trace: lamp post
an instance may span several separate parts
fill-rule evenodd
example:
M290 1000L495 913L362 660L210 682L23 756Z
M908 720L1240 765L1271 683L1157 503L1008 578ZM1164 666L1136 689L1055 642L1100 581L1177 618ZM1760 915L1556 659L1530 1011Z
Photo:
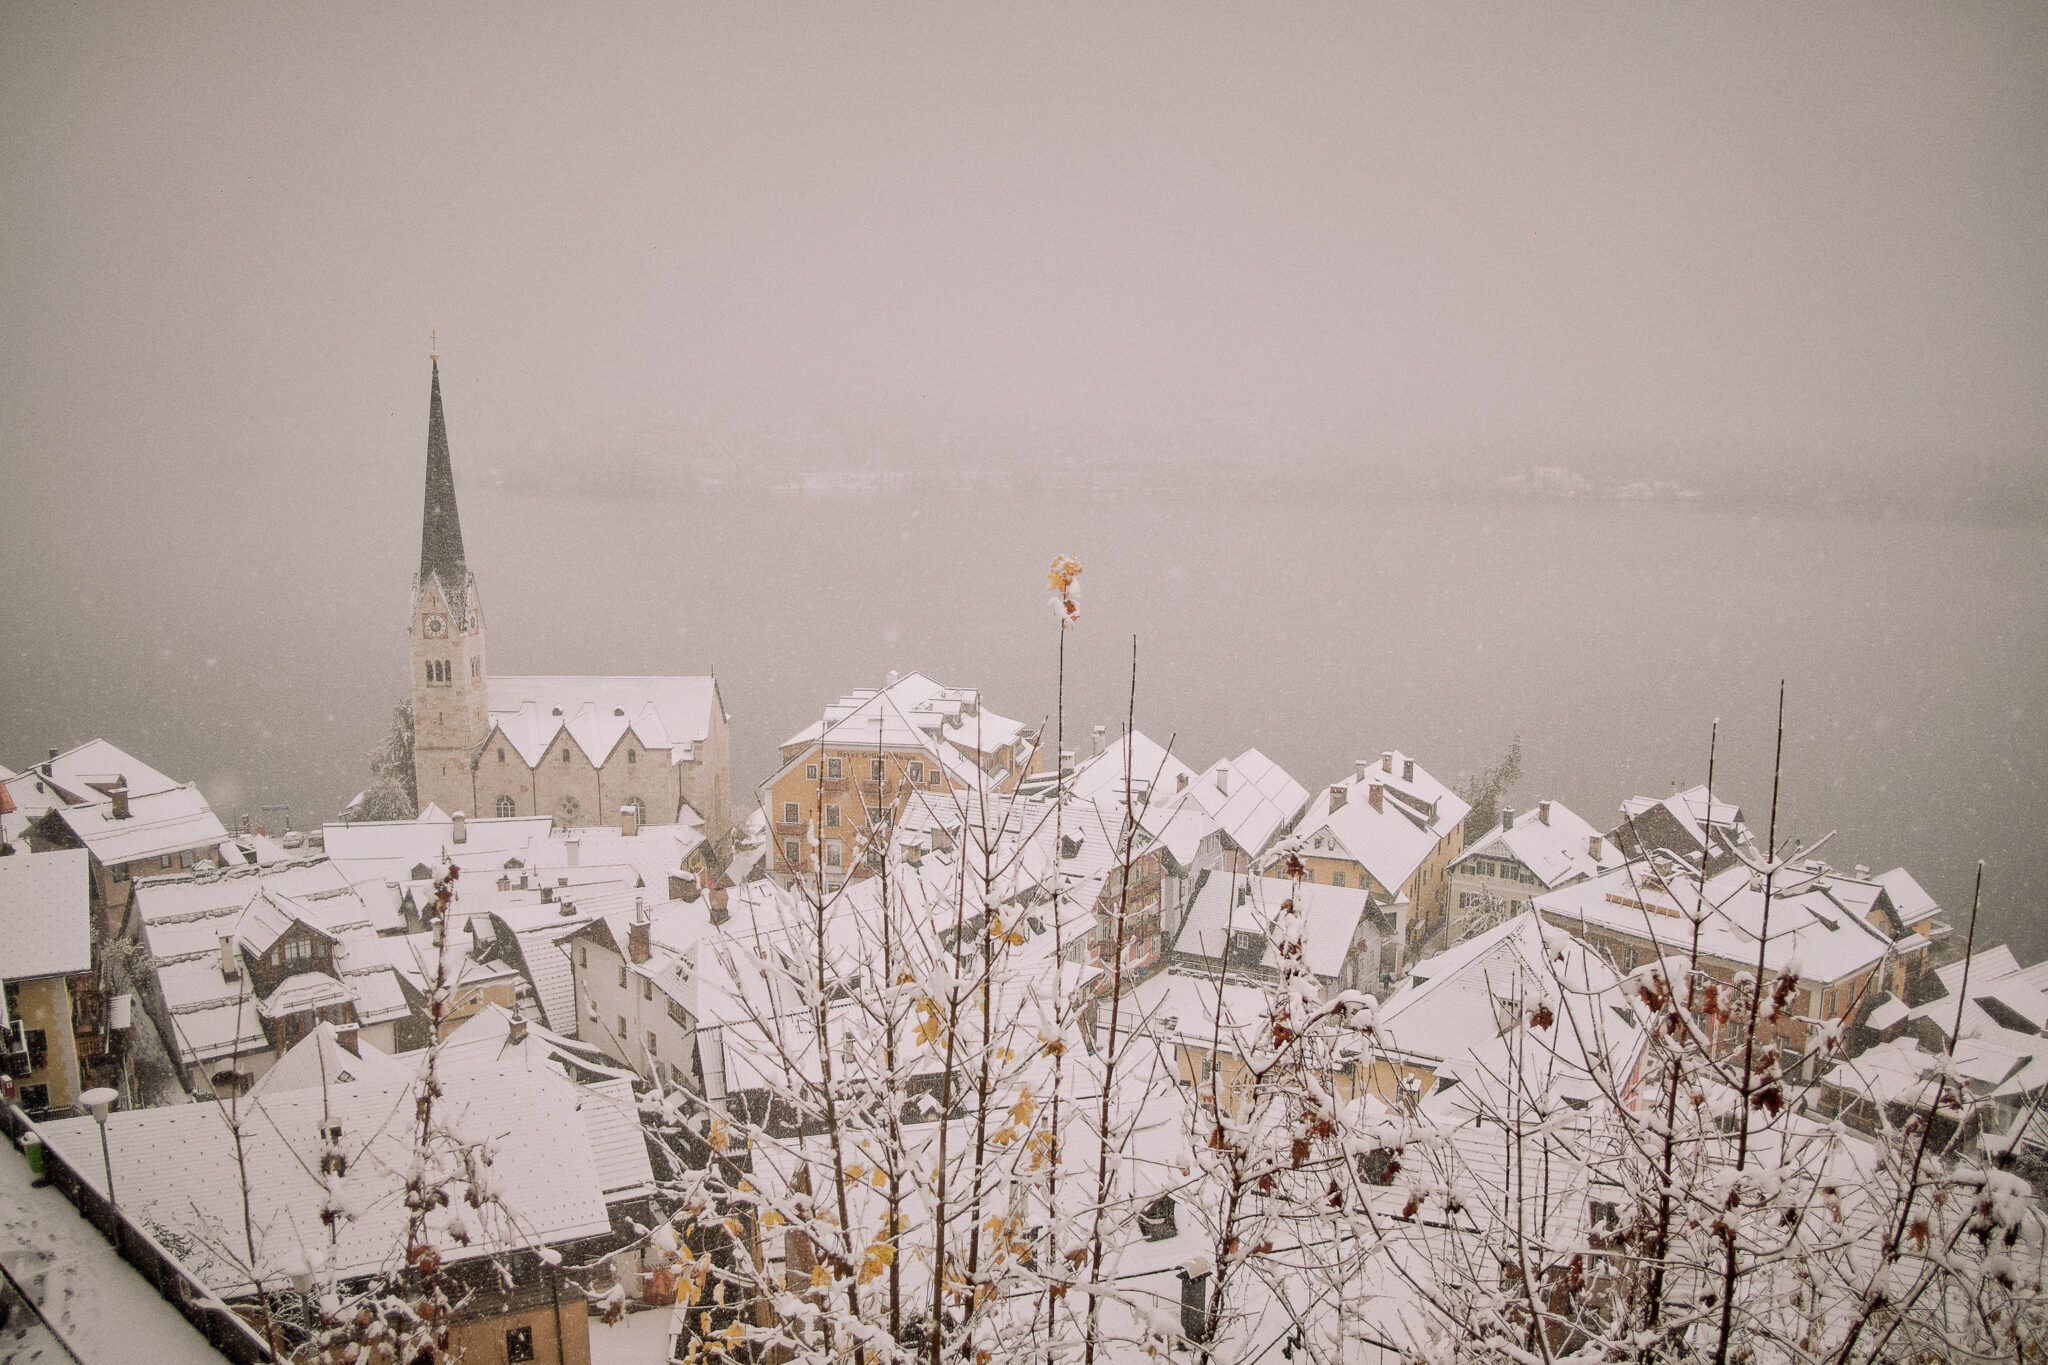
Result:
M84 1092L79 1098L81 1103L90 1110L100 1130L108 1200L111 1207L115 1204L110 1155L106 1130L109 1113L118 1099L118 1092L111 1087L96 1087Z

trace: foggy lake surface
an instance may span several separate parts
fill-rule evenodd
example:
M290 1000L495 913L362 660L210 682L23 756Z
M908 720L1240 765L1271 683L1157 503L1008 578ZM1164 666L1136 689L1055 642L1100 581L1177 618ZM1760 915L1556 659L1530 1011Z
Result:
M1036 721L1054 712L1058 635L1043 576L1055 552L1082 560L1081 622L1067 640L1067 746L1085 749L1092 724L1123 725L1137 636L1136 724L1198 767L1257 745L1313 790L1383 749L1401 748L1447 781L1495 762L1519 734L1526 773L1511 803L1554 797L1605 828L1624 797L1704 781L1711 723L1722 719L1717 784L1762 832L1768 817L1777 680L1788 684L1781 836L1839 833L1823 857L1913 870L1962 928L1976 858L1988 861L1985 935L2031 960L2048 949L2036 901L2048 885L2048 854L2037 829L2048 748L2048 531L2039 526L1749 511L1700 504L1276 497L1256 488L1188 487L1180 495L1072 490L994 493L539 496L477 486L456 458L468 558L479 580L494 673L716 673L731 715L737 804L774 767L774 746L840 694L910 669L982 690L992 710ZM285 804L298 827L329 818L368 781L364 760L406 687L405 623L418 548L418 476L361 479L337 469L321 489L225 485L174 565L143 562L114 537L89 572L16 560L16 615L4 659L0 760L17 767L98 733L204 790L225 819Z

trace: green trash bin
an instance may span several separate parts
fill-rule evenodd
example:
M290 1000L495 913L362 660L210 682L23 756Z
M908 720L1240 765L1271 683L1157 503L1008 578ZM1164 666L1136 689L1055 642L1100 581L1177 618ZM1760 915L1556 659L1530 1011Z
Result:
M31 1131L24 1136L22 1146L23 1152L34 1179L31 1184L40 1186L48 1183L46 1168L46 1156L43 1143L38 1134Z

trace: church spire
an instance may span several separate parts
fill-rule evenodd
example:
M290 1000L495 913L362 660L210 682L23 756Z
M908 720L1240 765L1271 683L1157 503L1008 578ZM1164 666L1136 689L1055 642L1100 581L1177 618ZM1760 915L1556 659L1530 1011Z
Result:
M423 588L429 576L438 577L458 628L465 619L467 571L455 494L438 372L438 354L433 359L419 583Z

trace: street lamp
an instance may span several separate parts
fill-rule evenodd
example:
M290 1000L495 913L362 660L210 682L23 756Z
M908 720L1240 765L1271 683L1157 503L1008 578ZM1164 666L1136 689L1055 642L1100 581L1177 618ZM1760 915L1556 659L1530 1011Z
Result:
M79 1098L81 1103L90 1110L99 1127L101 1139L108 1198L110 1206L115 1204L110 1156L106 1128L110 1111L118 1099L118 1091L109 1087L96 1087L83 1093Z

